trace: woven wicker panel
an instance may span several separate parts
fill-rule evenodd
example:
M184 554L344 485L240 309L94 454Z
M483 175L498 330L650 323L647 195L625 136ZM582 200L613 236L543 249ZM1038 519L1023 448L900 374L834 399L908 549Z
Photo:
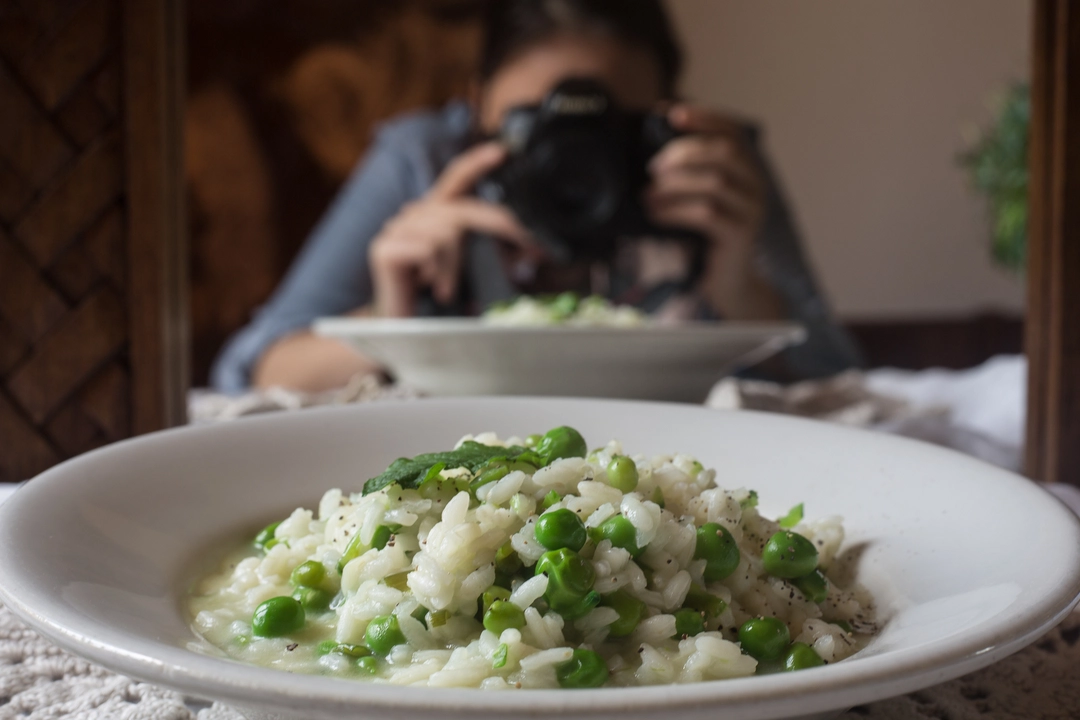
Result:
M0 481L23 480L62 459L129 435L130 429L130 374L127 357L125 209L120 67L120 0L0 0L0 181Z

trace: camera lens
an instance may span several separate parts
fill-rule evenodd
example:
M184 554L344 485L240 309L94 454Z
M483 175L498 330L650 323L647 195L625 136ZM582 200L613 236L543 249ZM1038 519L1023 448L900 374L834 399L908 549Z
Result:
M545 222L567 238L578 238L605 231L617 214L622 196L625 175L621 158L603 139L595 134L563 134L549 139L536 147L533 154L534 168L532 195L538 211L544 215Z

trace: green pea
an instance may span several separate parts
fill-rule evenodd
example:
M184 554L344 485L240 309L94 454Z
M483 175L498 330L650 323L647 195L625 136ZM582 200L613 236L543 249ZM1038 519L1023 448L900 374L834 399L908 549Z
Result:
M713 595L696 585L692 585L683 604L687 607L704 614L704 617L709 619L719 617L727 607L727 603L723 599Z
M581 649L575 649L570 660L556 665L556 676L560 686L567 689L599 688L608 681L609 672L605 662L599 654L591 650Z
M305 622L305 614L304 609L300 602L291 597L283 596L269 599L258 606L254 613L252 623L253 634L262 637L276 637L283 636L301 629Z
M655 504L658 505L661 509L665 509L665 499L661 487L655 487L649 499Z
M845 633L849 634L853 634L853 628L849 622L842 620L835 620L830 623L841 628Z
M780 531L773 535L766 544L762 552L762 563L765 570L776 577L791 579L807 576L814 571L817 565L818 557L817 549L812 542L802 535L789 531Z
M374 618L369 623L365 632L365 640L368 647L375 654L385 656L389 654L393 647L407 643L406 638L400 629L397 617L393 614Z
M261 530L255 537L253 543L257 550L269 550L277 541L275 535L276 530L281 523L280 521L272 523Z
M543 499L541 505L542 509L546 510L561 501L562 497L557 491L551 490Z
M616 456L609 463L606 470L609 485L626 494L636 489L639 478L636 465L631 458L624 456Z
M587 451L587 445L579 432L567 426L563 426L551 430L544 435L537 447L537 452L544 460L546 465L558 459L577 457L585 458Z
M325 567L319 562L311 560L303 563L295 568L291 574L290 581L294 586L313 588L321 588L326 576Z
M481 608L481 613L485 614L492 605L498 601L505 601L509 600L511 593L509 589L498 586L493 586L484 592L481 599L482 603Z
M524 442L526 448L535 448L539 443L542 439L543 436L539 434L532 434L527 436Z
M803 594L805 598L815 603L821 603L827 598L829 585L826 576L819 570L815 570L807 575L791 580L791 583Z
M625 637L631 634L638 625L647 610L647 605L642 601L634 597L624 590L618 590L603 597L601 601L601 605L614 609L619 615L618 619L609 626L609 636L614 638Z
M367 675L375 675L378 671L378 660L372 656L366 656L356 660L355 664L358 670Z
M700 611L688 608L683 608L674 613L676 624L676 633L673 639L678 639L686 637L691 637L704 632L705 628L704 620Z
M600 595L592 590L595 579L595 573L590 563L582 558L573 550L565 548L545 553L538 561L535 568L535 574L545 574L550 580L544 596L550 608L567 620L575 620L585 615L600 602Z
M776 618L768 617L750 619L738 629L738 639L744 652L758 660L765 662L779 660L783 655L790 641L790 634L786 624Z
M497 571L510 575L512 575L517 572L522 568L523 564L520 558L514 550L511 543L507 542L497 550L495 561Z
M694 558L706 560L706 567L704 573L704 578L708 583L724 579L734 572L740 561L740 552L736 541L725 527L716 523L708 523L698 528Z
M643 552L643 548L639 548L636 541L637 532L635 527L628 519L621 515L615 515L602 523L591 531L591 536L594 542L598 543L605 539L610 541L613 546L621 548L627 551L636 558Z
M334 652L338 645L337 641L331 640L327 640L319 643L316 647L316 654L319 656L324 656Z
M565 319L573 315L577 309L580 302L578 295L573 292L564 292L557 295L551 302L549 307L555 319Z
M576 552L583 547L587 539L587 533L583 522L577 514L566 508L547 512L540 516L535 525L535 535L538 542L549 550L557 550L563 548L568 548Z
M305 611L317 613L326 612L329 608L333 598L332 594L322 589L309 587L299 587L294 592L292 597L301 603Z
M797 641L790 646L784 656L784 669L790 671L794 671L822 666L825 664L823 659L808 645Z
M523 627L526 623L524 613L516 604L503 600L495 600L483 615L483 624L486 629L498 635L509 628L517 629Z

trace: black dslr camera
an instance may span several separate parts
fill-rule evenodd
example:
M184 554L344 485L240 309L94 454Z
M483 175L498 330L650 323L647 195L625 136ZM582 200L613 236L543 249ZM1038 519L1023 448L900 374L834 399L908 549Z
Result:
M498 137L509 149L508 161L477 185L480 198L509 206L555 260L608 260L614 255L617 240L624 237L654 237L687 241L696 249L695 264L699 266L705 243L699 234L684 229L655 227L645 215L641 197L649 181L647 163L666 143L679 135L662 114L631 112L619 108L603 85L592 79L569 79L556 86L539 106L514 107L505 117Z

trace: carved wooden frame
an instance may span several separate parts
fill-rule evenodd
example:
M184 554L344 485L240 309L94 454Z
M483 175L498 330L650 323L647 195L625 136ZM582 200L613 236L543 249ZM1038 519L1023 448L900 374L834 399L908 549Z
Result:
M186 361L185 240L180 132L183 58L181 0L86 0L76 3L54 0L0 0L0 273L0 480L23 480L65 458L121 438L185 421Z
M1069 0L1034 0L1030 206L1026 346L1029 365L1026 473L1036 479L1080 484L1080 8Z

